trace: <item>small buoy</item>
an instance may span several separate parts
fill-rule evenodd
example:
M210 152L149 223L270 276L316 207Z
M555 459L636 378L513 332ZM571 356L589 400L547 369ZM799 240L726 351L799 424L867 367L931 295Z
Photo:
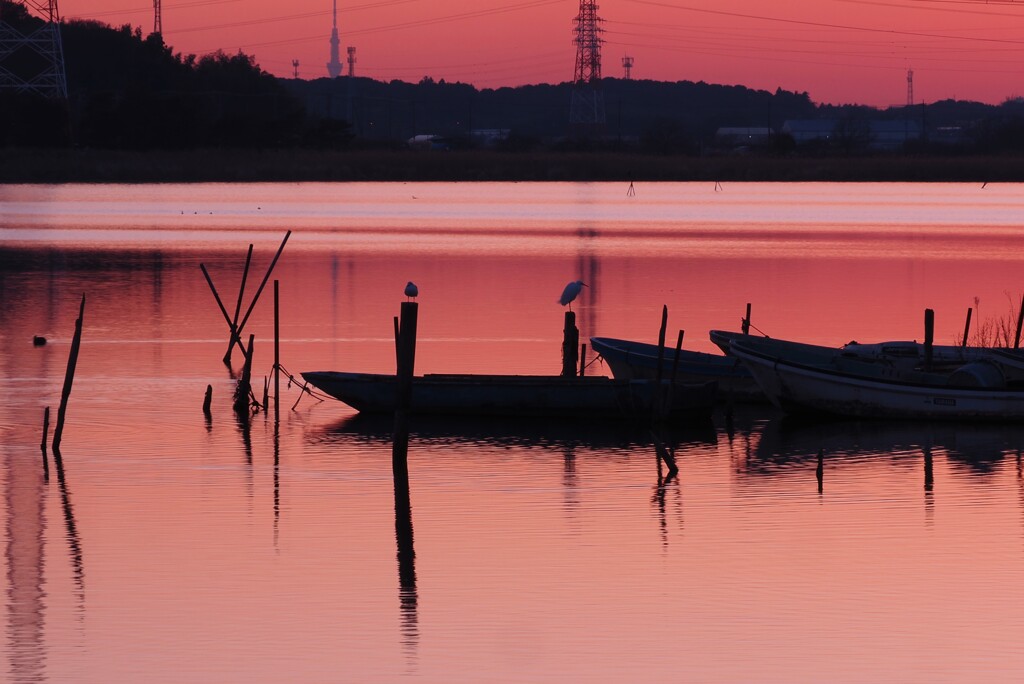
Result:
M46 345L47 341L45 337L37 335L33 337L33 346L41 346Z

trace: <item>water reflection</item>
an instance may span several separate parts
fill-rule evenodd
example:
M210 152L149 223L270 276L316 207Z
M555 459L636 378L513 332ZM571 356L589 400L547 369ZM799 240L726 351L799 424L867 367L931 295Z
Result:
M573 453L579 448L615 452L645 452L654 455L652 435L648 427L626 423L597 423L585 420L564 420L524 419L489 417L463 418L436 416L416 416L410 424L410 440L431 444L453 446L496 446L504 448L518 447L549 450L565 455L566 482L571 482L575 469ZM321 434L322 438L330 440L369 442L381 444L391 442L393 421L390 417L365 414L354 414L326 427ZM659 434L666 444L674 449L696 444L713 445L717 440L717 431L710 419L689 424L673 426Z
M37 469L18 467L12 454L8 453L5 462L6 544L5 555L7 574L7 635L8 666L11 681L25 684L45 681L46 648L44 644L45 574L44 534L46 526L44 507L46 496L45 483Z
M416 580L414 543L408 465L407 459L409 442L408 419L407 412L403 409L398 411L393 419L392 452L392 464L395 507L395 529L399 584L399 598L403 649L411 663L415 662L419 638L418 596Z
M72 505L70 490L66 480L63 460L60 450L55 448L52 452L57 473L63 512L72 568L77 592L78 604L80 613L84 615L84 606L85 602L84 567L82 549Z
M925 457L926 485L931 488L934 484L931 463L933 450L940 450L954 466L954 470L977 476L991 476L1008 456L1015 454L1024 447L1024 427L1003 424L903 421L813 420L785 416L772 418L760 428L754 427L750 435L756 444L744 469L749 474L769 474L806 466L822 450L827 458L858 456L877 456L898 461Z

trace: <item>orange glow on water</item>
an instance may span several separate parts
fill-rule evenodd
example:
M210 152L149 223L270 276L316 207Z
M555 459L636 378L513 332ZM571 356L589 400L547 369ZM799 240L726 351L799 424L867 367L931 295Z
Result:
M248 241L257 245L247 291L253 292L286 229L294 232L273 276L281 282L282 361L291 372L328 368L390 372L394 363L393 320L407 279L421 288L417 371L545 373L558 369L562 311L555 301L566 281L580 277L591 285L574 305L583 333L655 339L662 304L669 304L671 328L685 327L687 347L709 350L708 328L735 328L749 300L755 325L774 335L827 343L920 337L922 308L935 308L939 342L960 334L965 308L980 300L979 318L1003 314L1021 272L1020 188L945 186L727 186L728 199L699 185L643 185L631 201L617 185L345 185L2 188L0 264L0 478L5 519L5 658L11 679L64 681L393 681L407 675L430 681L716 681L1015 680L1024 664L1016 639L1024 625L1024 434L1019 426L834 423L802 425L757 408L674 434L681 475L668 481L658 471L649 431L610 426L427 421L414 423L409 458L413 568L399 562L389 421L360 420L338 402L317 403L287 388L279 427L262 411L245 427L230 412L231 375L222 363L227 330L198 267L203 262L232 310ZM67 482L42 481L38 452L41 410L58 402L73 321L82 292L87 295L83 344L64 439ZM271 367L272 310L269 290L252 313L258 381ZM215 388L210 422L199 409L207 383ZM814 476L818 449L826 453L821 493Z

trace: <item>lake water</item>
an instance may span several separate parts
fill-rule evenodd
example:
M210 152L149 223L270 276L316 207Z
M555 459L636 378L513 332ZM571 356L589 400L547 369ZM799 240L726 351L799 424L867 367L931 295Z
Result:
M1014 318L1024 283L1024 187L1008 185L820 184L637 184L632 197L623 184L392 184L0 186L0 447L4 550L1 680L15 682L435 682L612 681L712 682L1019 681L1024 674L1024 426L846 422L796 423L760 406L672 432L680 473L670 480L659 470L650 432L606 424L412 419L409 510L395 503L389 421L360 418L339 402L316 402L283 384L280 419L263 412L239 422L230 408L235 373L222 364L228 329L198 265L203 263L233 313L249 244L255 245L242 314L288 229L293 231L272 276L280 282L281 362L290 373L325 369L394 372L393 323L409 279L421 289L416 372L558 373L563 311L554 301L570 279L589 283L574 307L584 342L590 334L656 341L662 305L668 305L670 337L685 329L685 347L711 352L708 329L736 329L749 301L754 327L770 335L826 344L923 338L923 310L936 311L936 342L954 343L972 307L975 329ZM39 448L44 407L56 413L81 295L85 294L84 334L63 439L64 478L45 477ZM245 327L254 335L257 385L273 368L273 292L269 284ZM214 388L211 419L201 409L207 384ZM822 489L815 476L819 449L825 453ZM598 360L587 372L608 374Z

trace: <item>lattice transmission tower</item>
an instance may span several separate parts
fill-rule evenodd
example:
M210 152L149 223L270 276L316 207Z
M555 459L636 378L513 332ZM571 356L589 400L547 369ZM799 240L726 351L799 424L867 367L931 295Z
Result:
M598 6L594 0L580 0L579 12L575 20L575 35L574 42L577 47L574 81L570 110L570 124L576 134L582 136L602 134L606 122L604 100L601 85L601 20L597 14Z
M907 77L907 107L913 106L914 102L913 83L913 70L908 68Z
M153 0L154 12L154 26L153 33L162 36L162 15L161 0Z
M28 11L42 19L43 23L33 30L23 31L6 22L0 9L0 91L36 92L45 96L67 99L66 73L60 31L60 18L57 0L26 0L23 4Z

